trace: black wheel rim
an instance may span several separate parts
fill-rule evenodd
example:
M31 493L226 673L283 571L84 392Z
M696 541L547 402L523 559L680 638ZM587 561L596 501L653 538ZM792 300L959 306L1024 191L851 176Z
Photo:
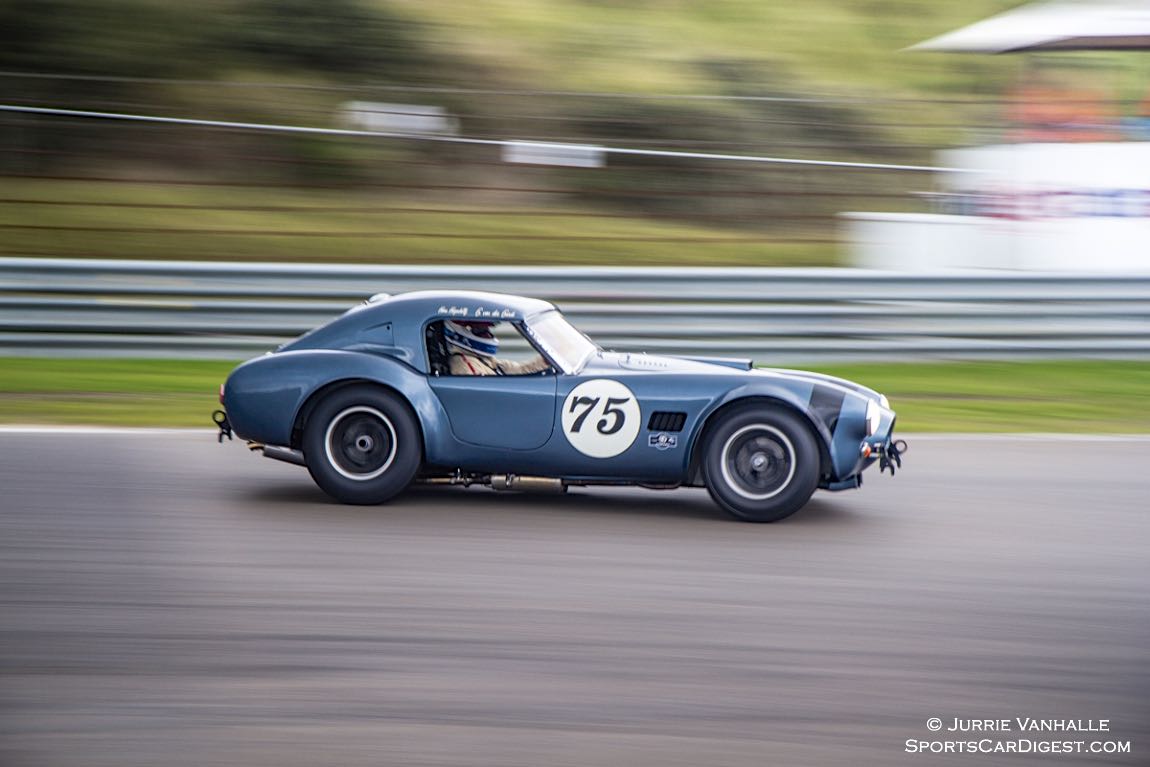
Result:
M374 478L385 472L395 458L396 442L394 427L388 418L378 410L368 407L354 407L341 412L330 424L325 437L325 447L332 466L342 475L360 481Z
M794 449L789 439L779 430L767 425L756 425L742 428L730 437L724 447L722 457L722 472L729 486L738 494L748 499L763 500L776 496L789 485L794 475L795 467Z

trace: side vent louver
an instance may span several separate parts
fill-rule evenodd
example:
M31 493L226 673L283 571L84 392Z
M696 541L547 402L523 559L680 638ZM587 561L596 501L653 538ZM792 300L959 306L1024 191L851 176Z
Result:
M681 432L685 424L686 418L686 414L681 412L662 412L658 411L651 414L648 425L648 430L659 432Z

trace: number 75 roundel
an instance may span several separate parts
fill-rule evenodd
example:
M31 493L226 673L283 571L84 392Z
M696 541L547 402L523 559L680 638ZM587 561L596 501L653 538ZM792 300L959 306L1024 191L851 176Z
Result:
M561 418L564 434L569 443L582 454L597 458L608 458L621 454L631 446L639 433L641 422L640 408L634 395L629 388L617 381L606 379L593 379L580 384L569 393L563 404Z

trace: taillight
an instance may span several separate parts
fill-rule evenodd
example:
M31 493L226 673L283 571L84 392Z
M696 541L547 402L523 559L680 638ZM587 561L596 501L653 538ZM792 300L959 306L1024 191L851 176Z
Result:
M224 398L225 384L221 383L219 387L219 401L222 405L224 402Z

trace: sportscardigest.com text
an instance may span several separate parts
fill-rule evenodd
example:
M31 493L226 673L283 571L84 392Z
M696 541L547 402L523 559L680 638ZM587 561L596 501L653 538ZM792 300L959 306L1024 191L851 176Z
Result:
M1099 755L1132 753L1132 741L1100 738L1110 733L1110 719L1035 719L1027 717L1004 719L954 719L945 723L935 716L926 721L927 728L932 734L937 733L932 739L912 738L904 742L905 753L926 754L984 754ZM1077 736L1092 735L1095 739L1073 738Z
M905 740L905 749L906 753L957 754L965 753L976 754L1129 754L1133 751L1131 741L1047 741L1027 739L1000 740L984 738L979 740L936 740L932 741L912 739Z

